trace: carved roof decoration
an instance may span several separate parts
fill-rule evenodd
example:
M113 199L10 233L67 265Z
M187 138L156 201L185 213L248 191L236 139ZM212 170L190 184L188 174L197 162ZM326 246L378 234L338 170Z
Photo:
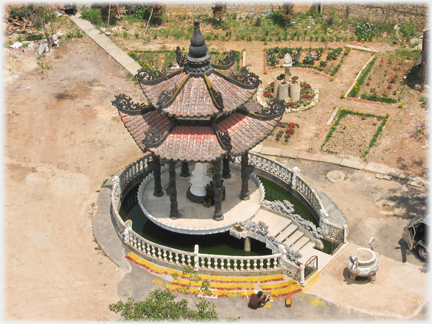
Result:
M177 69L168 71L158 71L142 69L136 74L144 94L150 104L134 103L131 98L123 94L117 95L112 103L116 106L125 126L143 152L151 151L162 159L176 161L210 162L223 157L228 153L235 156L243 154L265 139L276 127L285 109L283 102L276 100L264 108L252 99L261 81L258 76L244 67L239 71L231 69L236 60L236 54L233 50L215 64L211 64L204 37L199 29L199 20L194 20L194 29L188 54L184 55L177 46L176 53Z

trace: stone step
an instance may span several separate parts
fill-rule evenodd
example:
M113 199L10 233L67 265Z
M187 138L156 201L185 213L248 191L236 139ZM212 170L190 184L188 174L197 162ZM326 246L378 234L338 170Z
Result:
M302 256L299 260L302 264L306 263L311 256L316 255L318 251L313 247L315 247L315 243L311 241L308 241L303 247L298 250L297 251L302 254Z
M269 228L269 234L267 235L274 236L278 234L278 233L291 223L291 222L292 221L287 218L281 216L270 211L264 210L265 209L260 209L255 217L254 217L250 220L257 223L260 221L266 224Z
M285 244L289 247L290 247L298 240L304 235L303 232L296 230L298 231L296 231L284 241L282 242Z
M280 242L284 241L287 237L291 235L296 229L297 231L297 226L293 224L290 224L290 225L277 235L275 238Z
M302 247L310 241L310 238L304 236L300 238L296 243L292 245L291 249L295 251L299 251Z

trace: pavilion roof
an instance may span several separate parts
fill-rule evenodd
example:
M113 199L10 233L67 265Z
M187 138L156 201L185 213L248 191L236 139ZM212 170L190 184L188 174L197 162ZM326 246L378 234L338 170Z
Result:
M164 160L182 161L209 162L221 158L228 152L235 156L242 155L265 139L276 127L282 115L274 111L268 111L266 115L262 114L256 114L247 110L245 106L228 116L210 121L183 122L169 118L158 110L147 106L139 112L129 112L119 109L119 113L125 126L140 148L145 152L150 151ZM252 100L248 105L255 105Z
M204 37L199 30L199 21L194 21L195 27L188 53L185 57L177 46L176 52L178 67L167 71L155 71L143 68L136 75L144 94L149 101L148 105L133 103L130 98L123 94L118 95L113 103L118 108L122 121L143 152L150 151L164 160L204 162L221 158L227 153L234 155L243 154L261 142L273 131L285 110L283 102L276 99L267 107L263 107L253 100L253 96L261 82L257 76L244 67L239 71L231 69L236 60L237 55L233 50L217 64L211 64Z

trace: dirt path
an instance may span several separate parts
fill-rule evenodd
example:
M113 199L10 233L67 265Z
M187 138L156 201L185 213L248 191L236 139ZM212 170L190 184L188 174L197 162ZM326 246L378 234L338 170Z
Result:
M95 320L104 318L115 319L116 315L106 310L108 304L117 301L117 283L123 275L123 270L119 269L97 249L91 226L97 193L105 179L139 157L141 153L120 121L117 111L110 103L116 93L126 92L137 99L141 99L142 93L135 84L127 79L125 70L89 39L85 36L82 40L72 41L46 56L51 68L40 73L34 70L24 73L15 81L6 85L6 121L5 162L7 170L6 181L5 253L6 267L6 293L7 303L5 311L7 319L36 320Z

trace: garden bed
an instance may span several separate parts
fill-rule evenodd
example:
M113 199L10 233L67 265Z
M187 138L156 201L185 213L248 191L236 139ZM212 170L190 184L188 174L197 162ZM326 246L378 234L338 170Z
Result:
M351 91L349 92L348 97L366 99L364 100L377 101L387 103L396 103L400 101L405 93L408 89L409 75L418 57L417 53L410 51L409 56L403 51L396 52L385 55L375 56L374 58L362 72L355 83Z
M386 124L389 117L389 113L385 116L381 116L373 114L362 113L357 110L351 111L341 107L338 113L335 121L321 147L321 150L329 153L336 154L342 152L345 154L365 158L373 146L376 142L378 137Z
M293 67L299 67L310 68L332 76L336 74L343 62L343 58L348 55L351 49L339 47L335 49L331 48L325 48L321 47L317 48L289 47L277 47L266 49L266 55L265 59L266 63L266 67L270 69L275 68L281 68L283 63L284 56L287 54L291 55Z
M176 62L176 55L175 50L159 50L145 51L133 50L128 53L130 57L131 57L136 61L143 67L149 68L155 70L168 69L172 63ZM220 52L214 51L208 52L211 56L211 64L219 64L219 60L223 59L229 53L228 51ZM240 70L240 65L242 61L240 53L241 52L235 51L236 55L236 60L235 69ZM185 55L188 53L182 53Z

